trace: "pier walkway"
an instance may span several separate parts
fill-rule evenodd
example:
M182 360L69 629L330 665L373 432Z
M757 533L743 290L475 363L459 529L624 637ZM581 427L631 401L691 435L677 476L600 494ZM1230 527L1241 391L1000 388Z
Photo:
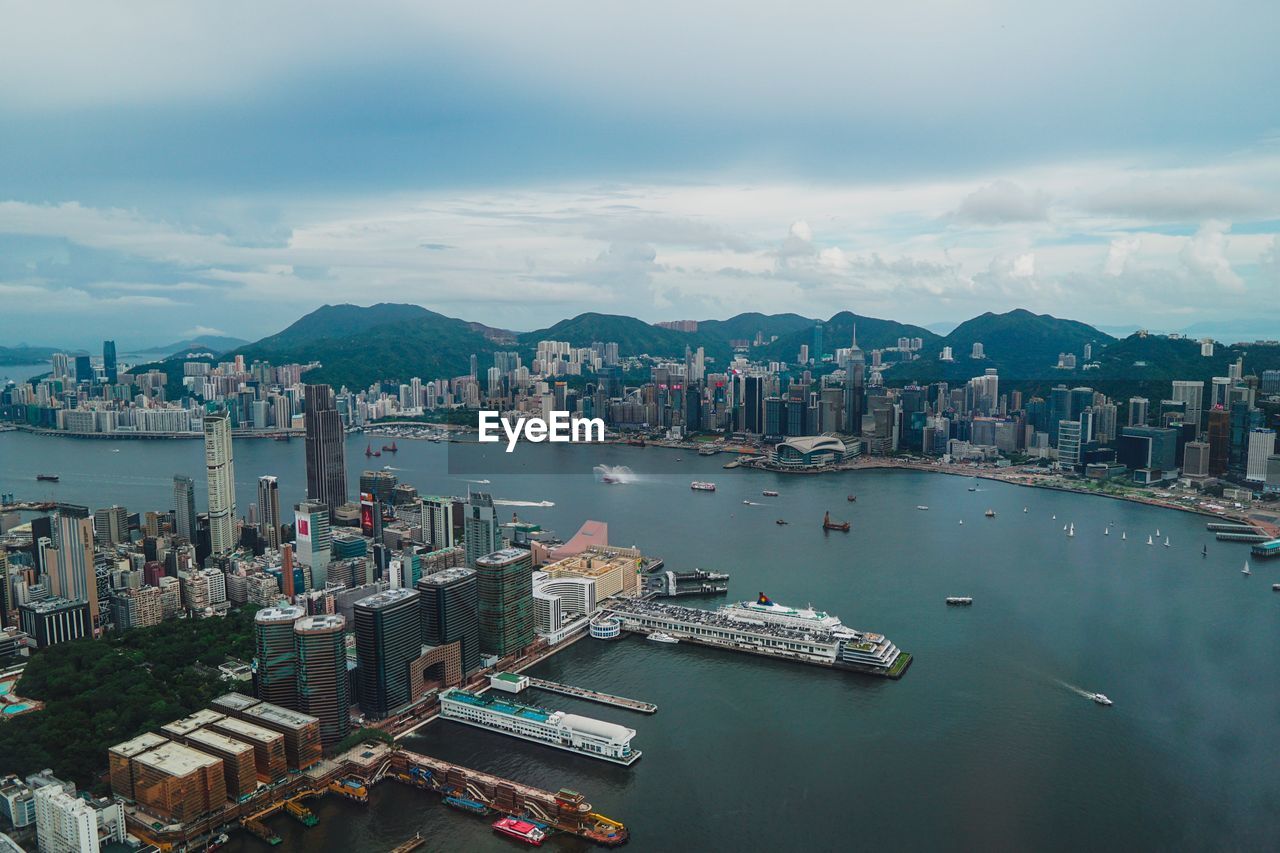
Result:
M579 687L536 678L529 677L529 686L540 689L602 704L609 705L647 714L654 714L658 709L655 704Z

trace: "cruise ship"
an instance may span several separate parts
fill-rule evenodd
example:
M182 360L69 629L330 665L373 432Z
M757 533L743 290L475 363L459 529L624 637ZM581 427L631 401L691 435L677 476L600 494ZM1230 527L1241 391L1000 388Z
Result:
M644 600L614 600L608 608L621 622L624 630L642 633L661 632L683 641L828 667L852 670L896 679L902 675L910 664L912 655L903 652L883 635L849 628L837 618L821 611L796 609L774 604L762 595L765 601L745 602L713 610L666 605Z
M631 740L636 734L635 730L601 720L524 704L490 694L479 694L453 688L440 697L440 714L442 718L587 756L625 765L632 765L643 753L631 748Z

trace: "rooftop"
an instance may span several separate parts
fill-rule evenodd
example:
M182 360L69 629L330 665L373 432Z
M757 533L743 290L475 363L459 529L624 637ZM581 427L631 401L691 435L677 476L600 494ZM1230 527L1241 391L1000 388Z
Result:
M418 585L442 586L476 575L473 570L463 567L453 567L419 578Z
M184 776L200 769L221 763L221 759L175 742L168 742L149 751L136 756L134 760L144 765L174 776Z
M42 600L28 603L21 606L39 614L45 614L64 609L79 607L88 607L87 602L74 601L55 596L52 596Z
M167 739L160 735L152 732L146 732L132 739L111 747L109 751L126 758L130 758L167 742Z
M232 692L218 697L214 699L212 704L217 707L240 711L244 711L251 707L260 703L260 700L237 692Z
M270 623L291 623L307 615L303 607L288 605L278 605L264 608L256 613L254 621L259 624Z
M263 743L269 743L283 738L282 734L250 722L231 717L218 721L217 726L222 729L233 732L237 736L252 741Z
M476 565L504 565L530 556L530 552L524 549L512 548L504 548L476 559Z
M319 718L272 704L263 702L245 710L245 714L255 719L292 729L299 729L312 724L318 725Z
M335 630L342 631L345 625L345 617L339 614L320 614L302 618L294 624L294 631L299 632L330 632Z
M365 609L381 609L396 605L417 597L419 592L411 588L402 587L383 591L355 601L355 606Z
M189 716L172 722L162 727L162 731L177 735L186 735L194 731L224 718L225 714L209 709L201 709Z
M188 737L192 742L235 754L240 754L253 749L252 745L220 733L207 729L199 729L190 733Z

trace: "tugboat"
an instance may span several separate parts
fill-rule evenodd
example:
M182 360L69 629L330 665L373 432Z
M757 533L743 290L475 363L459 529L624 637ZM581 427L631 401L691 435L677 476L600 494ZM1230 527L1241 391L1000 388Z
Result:
M847 520L843 522L831 521L829 512L824 514L823 527L824 531L837 530L835 531L848 532L850 529L850 524Z
M498 833L524 842L532 846L540 846L548 834L534 823L509 816L500 819L492 824L493 829Z
M51 474L37 474L35 480L43 482L59 482L59 475Z
M220 849L228 843L230 837L225 833L222 833L210 839L205 849L206 853L210 853Z

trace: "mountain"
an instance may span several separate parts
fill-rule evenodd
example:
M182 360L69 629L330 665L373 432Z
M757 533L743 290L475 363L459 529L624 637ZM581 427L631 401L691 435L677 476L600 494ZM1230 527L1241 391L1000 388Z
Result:
M850 345L856 323L857 341L860 348L866 351L897 346L898 339L903 337L923 339L926 350L935 349L940 336L923 327L855 314L848 311L841 311L823 323L823 351L829 353ZM801 345L808 345L812 350L815 320L807 320L806 325L780 337L777 341L752 354L762 360L795 362Z
M305 315L280 332L262 339L245 348L258 352L291 351L302 345L321 340L351 338L379 326L409 321L446 320L452 319L414 304L379 303L368 307L347 304L325 305Z
M19 345L14 347L0 346L0 365L13 365L34 364L49 361L52 355L57 352L75 352L46 347Z
M207 335L163 345L142 349L132 350L131 354L145 355L160 354L165 354L169 357L176 357L191 352L209 352L215 355L248 345L249 341L235 337L219 335Z
M757 312L748 312L736 315L726 320L713 320L699 321L697 334L722 337L725 341L738 340L754 340L757 333L762 334L764 339L768 340L775 335L779 337L811 327L815 320L792 313L768 315Z
M596 313L592 312L561 321L548 328L522 334L519 338L521 345L532 350L540 340L554 340L567 341L575 347L585 347L594 342L618 342L620 354L627 355L648 354L658 356L683 357L686 345L698 346L693 334L658 327L629 316Z
M943 345L952 347L955 359L969 358L974 342L981 342L988 359L999 361L1014 358L1025 363L1029 362L1050 367L1056 364L1059 353L1074 353L1079 357L1085 344L1103 345L1114 340L1110 335L1081 322L1056 318L1046 314L1038 315L1024 309L1016 309L1003 314L988 312L962 323L941 341Z

